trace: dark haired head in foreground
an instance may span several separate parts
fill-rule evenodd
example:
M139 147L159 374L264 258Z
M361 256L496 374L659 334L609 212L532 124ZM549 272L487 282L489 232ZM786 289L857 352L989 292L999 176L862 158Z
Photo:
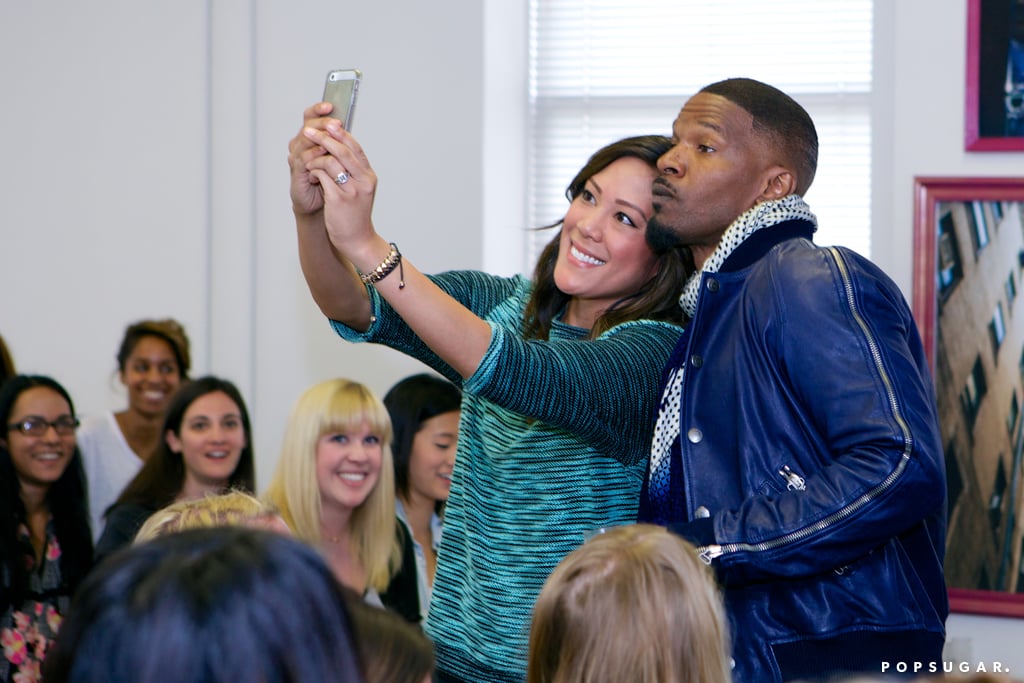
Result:
M344 594L330 571L316 552L294 539L279 534L240 527L223 527L179 532L119 551L98 566L77 594L69 615L43 667L47 683L165 683L211 683L245 681L272 683L323 681L362 683Z

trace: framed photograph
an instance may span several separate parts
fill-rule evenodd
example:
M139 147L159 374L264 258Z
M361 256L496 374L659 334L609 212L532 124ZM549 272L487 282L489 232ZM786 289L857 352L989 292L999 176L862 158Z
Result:
M965 148L972 151L1024 151L1024 0L968 0Z
M933 371L947 477L948 522L945 572L952 611L1024 618L1024 313L1024 178L955 178L921 177L915 179L914 252L912 306Z

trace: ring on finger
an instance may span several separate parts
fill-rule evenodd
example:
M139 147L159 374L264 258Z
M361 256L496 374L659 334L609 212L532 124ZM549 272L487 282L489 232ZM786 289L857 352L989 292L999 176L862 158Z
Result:
M343 185L347 183L350 178L346 171L341 171L335 178L335 182L339 185Z

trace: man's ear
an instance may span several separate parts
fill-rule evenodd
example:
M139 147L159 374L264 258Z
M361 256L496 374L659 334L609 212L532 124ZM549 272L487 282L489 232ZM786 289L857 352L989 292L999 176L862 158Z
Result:
M796 192L797 183L795 175L791 170L778 166L770 169L767 175L767 180L762 195L758 198L762 201L768 201L780 199Z

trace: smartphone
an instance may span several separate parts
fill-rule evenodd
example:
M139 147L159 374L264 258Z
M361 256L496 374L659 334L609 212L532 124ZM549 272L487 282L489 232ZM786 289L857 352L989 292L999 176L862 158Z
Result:
M329 72L326 79L323 97L323 101L332 103L333 109L329 116L341 120L346 130L350 130L362 74L358 69L338 69Z

